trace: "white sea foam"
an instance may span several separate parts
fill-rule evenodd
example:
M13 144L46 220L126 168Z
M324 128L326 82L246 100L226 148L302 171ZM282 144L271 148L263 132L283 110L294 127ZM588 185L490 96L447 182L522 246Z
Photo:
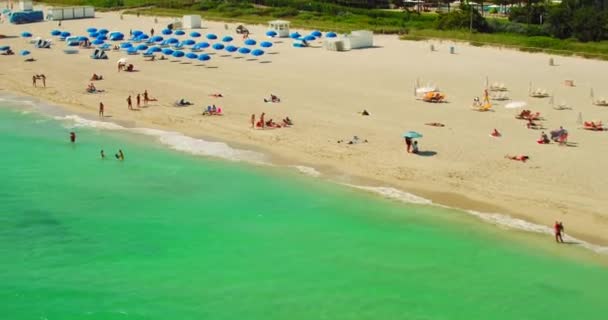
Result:
M502 228L519 230L553 236L553 228L546 226L537 224L504 214L494 213L487 213L471 210L464 210L464 212L473 216L485 222L490 223ZM378 194L386 198L408 203L422 205L431 205L451 209L457 209L434 203L430 200L422 197L390 187L377 187L346 184L348 186L358 189ZM608 254L608 247L601 246L589 243L571 236L565 235L564 241L572 243L601 254Z
M298 165L294 165L296 166L291 166L296 169L301 173L310 176L314 177L318 177L321 176L321 173L317 170L315 168L304 166Z
M105 130L122 131L130 132L155 137L163 144L172 149L196 155L215 157L233 161L243 161L261 164L266 163L266 157L262 154L257 152L246 150L233 148L227 144L222 142L215 142L189 137L177 132L166 131L146 128L128 128L115 123L86 119L76 115L57 116L55 119L68 122L73 127L87 127Z

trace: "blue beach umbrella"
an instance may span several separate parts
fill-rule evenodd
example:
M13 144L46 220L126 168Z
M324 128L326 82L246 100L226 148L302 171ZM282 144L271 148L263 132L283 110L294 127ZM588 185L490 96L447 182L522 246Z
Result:
M100 35L96 37L96 40L101 40L103 41L108 40L108 37L105 35Z
M92 38L97 38L100 34L97 32L91 32L90 34L89 32L89 37Z
M224 49L224 45L220 43L216 43L211 47L214 47L212 48L216 50L220 50Z
M139 35L137 35L135 39L140 40L144 40L149 39L149 36L147 34L143 34L143 33Z
M255 40L251 39L246 39L244 42L245 45L250 45L248 46L256 45L257 42Z
M196 38L201 37L201 34L198 32L191 32L190 35L191 37Z
M226 45L225 50L232 53L233 52L237 51L238 49L238 47L231 45L228 46L227 47Z
M184 56L186 54L182 51L174 51L172 55L173 57L180 58Z
M217 35L213 34L208 34L207 33L206 38L210 40L215 40L217 39Z
M20 53L21 56L26 56L30 54L30 51L26 50L21 50Z
M290 38L295 39L299 38L300 37L302 36L297 32L294 32L290 34Z
M303 39L307 41L312 41L316 40L316 37L312 35L308 35L303 38Z
M423 136L423 135L417 132L413 131L408 131L402 135L402 137L407 138L413 139L422 138Z
M72 35L70 34L72 33L65 31L63 32L61 32L60 36L64 38L66 38Z
M29 38L33 36L32 35L30 32L22 32L21 35L21 37L25 38Z
M132 33L132 35L136 37L142 34L143 34L143 32L139 30L133 30Z
M165 39L161 36L154 36L151 38L152 42L161 42Z
M138 45L136 48L138 51L143 51L148 49L148 46L143 44Z
M94 45L100 45L104 44L104 40L98 39L95 40L91 43Z
M0 51L6 51L10 49L10 46L0 46Z
M322 33L320 31L316 30L314 31L313 32L312 30L311 35L318 38L322 37Z
M88 28L85 30L89 33L93 33L98 31L97 28L91 27L89 28Z
M168 29L164 29L160 32L164 35L171 35L173 33L172 30Z
M242 54L248 54L252 51L249 48L243 47L239 49L238 48L238 52Z
M130 48L134 46L129 42L125 42L120 44L120 48L126 49L124 48Z
M175 33L175 35L180 36L185 35L185 32L182 30L176 30Z
M251 55L256 56L262 56L265 52L263 50L259 49L256 49L251 51Z
M97 31L99 33L105 35L109 33L110 32L106 29L101 29Z
M150 47L148 50L149 52L154 53L158 52L162 52L162 49L159 47Z
M166 43L169 44L175 44L179 43L179 40L176 38L170 38L166 40Z
M324 35L328 38L336 38L337 36L338 35L334 32L329 32Z
M188 53L184 56L186 56L186 58L191 59L197 59L198 57L198 55L194 53Z
M195 50L196 49L202 49L207 48L211 45L209 43L205 42L201 42L194 45Z
M222 42L224 42L228 43L234 40L233 39L231 36L225 36L222 38Z
M182 44L185 45L194 45L195 43L196 42L192 39L187 39L183 41Z
M269 37L276 37L278 35L276 31L272 30L270 30L266 32L266 35Z
M163 50L162 48L162 53L166 55L172 55L174 52L175 51L169 48L164 48Z
M132 47L129 48L125 51L129 54L136 54L138 50L136 49L138 48Z
M270 42L266 41L262 42L261 41L260 46L264 48L269 48L273 46L274 45Z
M211 57L209 55L205 54L201 54L198 56L198 60L201 61L207 61L211 59Z
M77 39L79 41L87 41L88 39L88 37L82 36L78 36Z
M53 36L57 36L61 35L61 31L59 30L52 30L50 34Z

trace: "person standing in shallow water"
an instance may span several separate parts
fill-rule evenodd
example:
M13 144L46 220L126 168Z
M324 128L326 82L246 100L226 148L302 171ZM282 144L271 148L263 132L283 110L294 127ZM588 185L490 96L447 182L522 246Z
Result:
M76 136L75 132L70 132L70 139L71 143L75 143L76 141Z
M105 159L105 154L103 148L100 152L100 155L101 159Z
M104 118L104 108L105 108L103 103L101 102L100 101L99 108L99 117Z
M564 231L563 225L561 222L555 221L554 227L555 241L558 243L564 243L562 235L563 229Z
M121 149L120 148L117 154L115 154L116 159L120 160L124 160L124 155Z

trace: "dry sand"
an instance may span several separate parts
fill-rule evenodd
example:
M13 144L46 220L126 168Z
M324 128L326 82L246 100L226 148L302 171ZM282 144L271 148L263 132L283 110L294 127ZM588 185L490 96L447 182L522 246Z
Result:
M375 48L345 52L331 52L318 48L295 49L286 38L256 62L219 52L204 66L168 61L146 62L140 56L128 56L139 72L116 72L116 60L127 55L109 51L110 60L96 61L89 58L90 50L83 50L77 55L63 54L64 43L56 42L51 50L35 49L22 38L2 39L0 43L11 45L15 51L29 49L37 61L28 63L20 56L0 56L0 86L8 90L41 98L63 106L73 112L95 116L100 100L106 105L107 121L126 122L136 126L170 129L197 137L207 137L267 152L283 163L315 167L325 174L345 182L365 179L370 184L406 190L439 203L461 208L504 213L546 226L557 220L563 220L569 234L603 245L608 245L607 172L602 164L608 152L607 133L583 131L577 121L580 112L585 120L607 120L608 108L593 106L589 97L592 86L596 97L608 96L608 62L556 56L556 66L548 66L550 56L490 48L481 48L456 44L456 54L449 54L450 43L435 42L436 52L429 51L430 42L402 42L394 36L375 36ZM495 112L482 113L469 110L472 99L482 95L487 75L490 82L504 82L512 99L528 101L532 110L541 112L547 131L563 126L570 131L569 140L577 146L537 145L540 131L527 129L524 122L514 119L515 110L504 109L504 103L495 104ZM87 27L103 27L128 33L131 28L148 32L153 26L158 33L169 22L162 17L156 25L153 18L128 16L120 21L118 13L97 13L97 19L64 21L61 29L83 36ZM421 84L434 83L447 94L448 104L428 104L418 100L412 95L417 78ZM0 25L1 34L18 37L23 30L48 39L50 30L57 29L56 21L24 25ZM269 130L250 129L250 115L262 113L278 121L288 114L296 123L292 128ZM160 101L140 111L128 111L124 99L145 89ZM528 98L529 82L555 95L555 104L566 101L574 110L555 111L547 99ZM409 129L424 133L419 145L427 156L407 154L401 134ZM87 94L84 90L92 73L102 74L105 80L96 82L98 88L106 90L104 94ZM220 105L226 113L224 117L202 117L201 109L210 104ZM205 22L202 33L227 34L222 23ZM31 87L31 76L42 72L48 77L46 89ZM181 96L196 103L196 107L176 108L171 104ZM532 159L526 163L504 159L505 154L526 154ZM350 140L354 134L370 143L352 145L335 143L341 139ZM264 40L265 27L252 27L252 38ZM283 99L278 105L262 102L271 92ZM495 128L502 132L503 138L493 138L488 135ZM425 126L426 122L442 122L443 128ZM568 79L574 80L576 87L566 87L563 82ZM357 113L364 109L372 113L368 118ZM219 91L225 98L208 97ZM243 42L236 37L235 46ZM236 25L229 24L232 34Z

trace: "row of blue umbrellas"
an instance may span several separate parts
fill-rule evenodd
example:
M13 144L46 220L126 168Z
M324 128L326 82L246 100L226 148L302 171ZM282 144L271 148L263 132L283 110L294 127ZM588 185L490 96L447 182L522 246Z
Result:
M297 32L294 32L290 34L290 38L296 39L301 38L308 41L312 41L323 36L322 32L315 30L316 31L312 31L308 36L301 37L303 36ZM269 37L275 37L278 35L276 31L272 30L270 30L265 33ZM338 35L334 32L327 32L324 37L330 38L334 38Z

